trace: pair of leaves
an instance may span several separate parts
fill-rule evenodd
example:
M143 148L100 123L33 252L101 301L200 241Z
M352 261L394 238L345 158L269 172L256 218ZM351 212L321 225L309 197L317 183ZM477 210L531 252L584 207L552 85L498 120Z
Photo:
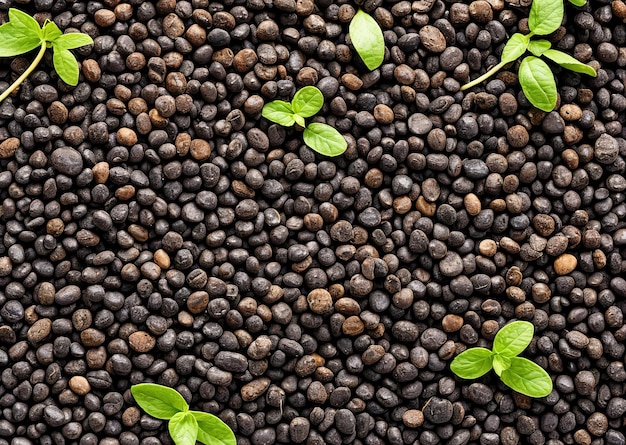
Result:
M531 342L534 330L531 323L523 321L516 321L502 328L496 335L492 350L484 348L471 348L458 355L451 364L451 370L460 377L466 379L473 379L481 377L493 368L496 373L507 386L520 393L532 397L545 397L552 391L552 381L546 371L535 363L525 358L517 357Z
M359 9L351 21L349 27L349 33L352 44L360 57L366 66L370 71L379 67L382 63L384 59L385 47L384 37L381 29L377 22L367 13Z
M264 106L262 112L262 116L271 121L279 124L283 126L293 126L295 122L302 127L306 126L304 119L315 115L322 108L324 101L323 95L318 88L311 86L305 86L297 92L292 99L291 103L279 100L272 101Z
M196 440L208 445L236 445L236 439L230 428L216 416L203 412L189 410L188 404L178 392L171 388L160 385L147 383L131 386L131 393L140 407L147 413L156 418L169 421L168 429L171 437L177 445L195 445Z
M77 61L74 56L69 50L94 43L90 36L82 33L63 34L54 22L47 20L41 28L36 20L29 15L15 8L10 8L8 13L10 21L0 26L0 57L11 57L23 54L43 45L53 48L53 64L58 75L67 84L75 86L78 82L79 73Z
M320 90L313 86L307 86L297 91L291 102L276 100L264 105L262 112L262 116L271 121L283 126L292 126L297 123L300 127L304 127L303 137L305 144L322 155L329 156L339 156L347 149L347 142L337 130L329 125L321 123L313 123L306 125L305 118L311 117L321 110L324 102L324 97Z

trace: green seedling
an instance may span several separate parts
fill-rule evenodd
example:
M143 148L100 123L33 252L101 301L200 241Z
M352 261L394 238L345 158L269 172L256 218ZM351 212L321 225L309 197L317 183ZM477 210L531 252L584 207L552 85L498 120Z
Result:
M0 103L29 76L39 64L48 48L53 48L53 62L54 68L60 78L66 83L74 86L78 83L79 73L78 64L74 56L69 50L94 43L92 38L82 33L75 33L63 34L56 24L49 20L45 21L43 27L31 16L17 9L10 8L8 13L9 21L0 26L0 57L11 57L27 53L39 47L40 49L36 57L28 68L18 78L11 86L0 95Z
M207 445L236 445L236 439L233 432L222 420L215 416L205 412L189 410L189 406L185 400L176 390L162 385L146 383L131 386L131 392L138 405L148 414L158 419L169 420L168 429L171 437L176 445L195 445L197 440Z
M466 90L486 80L506 65L517 60L528 51L533 54L524 58L519 67L518 74L519 82L526 97L535 107L546 112L552 111L556 105L557 99L557 88L555 78L548 64L539 57L543 56L563 68L595 77L596 73L592 67L580 62L573 57L561 51L552 49L549 41L544 39L530 40L534 36L548 35L558 29L561 24L564 12L562 0L534 0L531 6L528 22L530 33L526 35L519 33L514 34L505 45L501 58L501 62L479 77L463 86L460 90Z
M547 372L537 364L525 358L517 356L532 342L534 330L532 323L524 321L515 321L503 327L496 335L494 339L493 350L478 347L469 349L456 356L449 367L458 376L464 379L475 379L481 377L493 368L496 373L504 383L512 389L522 394L535 398L544 397L551 393L553 387L551 379Z
M264 105L262 112L262 116L275 123L287 127L297 124L304 129L303 136L305 144L322 155L331 156L341 155L347 148L347 142L337 130L329 125L321 123L312 123L307 125L305 119L314 116L322 108L324 101L323 95L319 89L313 86L306 86L296 92L291 102L275 100Z
M352 44L358 54L366 66L370 71L379 67L382 63L384 59L385 45L383 34L381 28L372 16L360 9L359 9L351 21L349 27L349 33Z

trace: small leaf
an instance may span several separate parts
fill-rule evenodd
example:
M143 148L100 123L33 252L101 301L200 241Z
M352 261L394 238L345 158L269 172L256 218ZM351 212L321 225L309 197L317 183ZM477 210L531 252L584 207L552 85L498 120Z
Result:
M194 416L189 411L176 413L169 422L168 429L171 437L177 445L195 445L199 429L198 424Z
M44 39L48 42L52 42L64 34L62 32L59 28L53 21L48 21L44 24L43 31ZM69 47L65 49L70 49Z
M303 137L305 144L322 155L329 156L338 156L345 152L347 148L347 142L337 130L329 125L321 123L313 123L306 127L303 133Z
M14 26L16 31L26 36L37 36L40 40L43 39L43 32L39 24L34 18L20 10L14 8L10 8L8 14L9 18L9 22Z
M450 369L458 376L464 379L475 379L481 377L492 369L492 352L485 348L475 347L477 348L470 348L456 356L450 365Z
M359 9L351 21L349 27L349 33L353 46L364 63L369 70L373 70L379 67L382 63L384 59L385 47L384 37L381 29L377 22L367 13Z
M528 25L531 31L537 35L546 35L551 33L558 29L562 22L564 14L564 8L563 1L559 0L533 0L530 11L528 21Z
M197 440L207 445L236 445L236 439L234 434L227 424L217 417L208 413L197 411L189 411L193 415L197 422L198 428Z
M538 57L542 55L546 50L550 49L551 43L544 39L539 39L537 40L531 40L528 48L530 52L534 55Z
M296 114L294 114L293 117L296 123L301 127L306 127L306 123L304 118L300 115Z
M525 358L519 357L513 357L509 368L503 371L500 377L503 382L512 389L522 394L532 397L544 397L551 393L553 387L551 379L547 372L537 364Z
M64 34L56 38L53 42L53 46L55 50L58 49L65 50L78 48L87 45L93 44L93 41L91 37L85 34L81 33L67 33L69 34Z
M523 321L514 321L498 331L494 339L493 349L494 353L508 357L513 357L518 355L525 350L532 340L534 332L534 328L531 322Z
M41 44L41 39L36 35L25 35L14 27L12 23L8 22L0 26L0 42L3 42L0 46L0 57L12 57L26 53L40 46Z
M79 77L79 72L78 63L72 53L66 49L58 50L60 49L54 49L53 56L53 63L55 70L59 76L66 84L74 86L77 85Z
M293 125L295 121L291 104L287 102L279 100L275 100L266 104L265 104L262 110L262 116L271 121L280 125L289 127Z
M572 4L578 7L581 7L585 5L587 0L569 0Z
M523 91L529 101L537 108L543 111L548 112L552 111L556 105L557 99L557 92L555 79L548 65L540 59L533 56L528 56L521 63L518 73L520 83Z
M596 78L597 73L592 67L579 61L573 57L559 50L549 49L543 53L544 56L556 63L562 67L568 69L572 71L589 75Z
M313 86L306 86L296 92L291 102L291 106L294 113L304 118L310 117L319 112L323 105L324 101L323 95L319 89Z
M501 57L501 61L505 63L509 63L514 61L518 59L525 52L528 47L530 40L528 36L523 35L520 33L514 33L506 44L503 50Z
M143 383L131 386L131 392L137 403L145 412L154 417L160 419L171 419L176 413L183 412L188 410L188 405L184 398L174 389L162 385L147 383Z
M507 357L499 354L495 354L493 358L493 364L494 372L499 376L500 376L502 372L510 367L510 357Z

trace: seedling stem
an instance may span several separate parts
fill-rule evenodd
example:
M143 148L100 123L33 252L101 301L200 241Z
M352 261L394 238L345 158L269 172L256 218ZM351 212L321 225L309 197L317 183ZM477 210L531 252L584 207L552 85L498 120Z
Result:
M36 57L28 68L0 95L0 102L7 98L14 90L22 84L25 80L35 69L43 58L47 48L47 42L43 41L41 45L40 49Z

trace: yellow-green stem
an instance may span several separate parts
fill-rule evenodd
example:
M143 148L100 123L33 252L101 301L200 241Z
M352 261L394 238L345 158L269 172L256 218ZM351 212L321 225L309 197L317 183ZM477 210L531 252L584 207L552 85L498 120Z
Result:
M460 89L461 91L466 90L482 82L490 77L507 64L505 62L501 62L496 65L484 74L470 82L464 85Z
M43 41L39 52L36 57L31 64L23 74L10 86L0 95L0 103L13 92L18 86L22 84L27 77L31 74L38 65L42 59L45 53L47 46L47 42Z

